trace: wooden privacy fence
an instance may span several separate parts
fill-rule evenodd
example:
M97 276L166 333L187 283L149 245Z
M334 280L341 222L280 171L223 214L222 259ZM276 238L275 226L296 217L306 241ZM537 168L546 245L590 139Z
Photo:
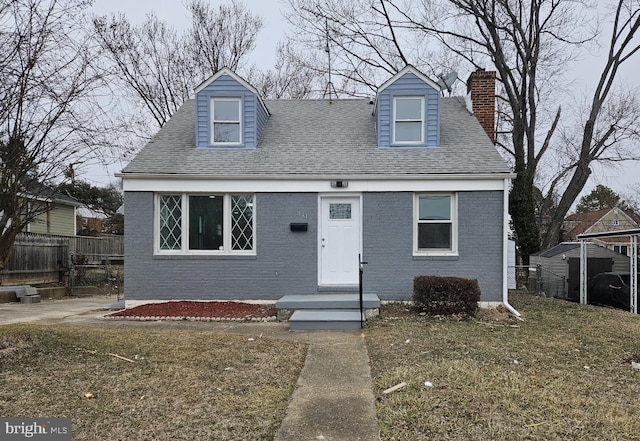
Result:
M69 254L95 256L100 259L104 256L120 256L124 255L123 236L92 237L72 236L56 236L25 233L18 236L15 242L8 266L0 274L0 285L62 283L69 268Z
M124 256L124 245L123 236L108 236L96 237L74 236L72 237L68 237L69 245L69 252L76 254L98 256Z

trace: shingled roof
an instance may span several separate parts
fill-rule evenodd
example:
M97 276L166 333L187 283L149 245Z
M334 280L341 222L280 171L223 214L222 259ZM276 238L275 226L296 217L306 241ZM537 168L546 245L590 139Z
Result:
M615 230L635 228L640 222L640 217L631 209L609 208L588 212L571 214L564 219L563 227L566 231L563 236L568 240L575 240L578 235L585 233L604 218L610 212L617 210L622 214L628 216L630 222L625 222L616 227L612 226L607 229ZM626 238L609 238L607 241L613 242L626 240Z
M377 178L423 178L450 175L488 175L492 176L509 175L511 171L474 116L469 113L462 98L453 97L441 99L440 146L435 148L378 148L373 107L368 100L351 99L335 100L264 100L270 114L257 149L209 148L195 148L195 100L187 101L122 172L127 177L161 175L189 176L199 178L281 178L286 176L304 178L333 176Z

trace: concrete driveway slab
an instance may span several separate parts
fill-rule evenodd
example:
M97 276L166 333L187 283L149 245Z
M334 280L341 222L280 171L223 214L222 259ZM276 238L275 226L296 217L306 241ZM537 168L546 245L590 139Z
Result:
M106 313L104 309L109 304L114 303L115 299L107 296L94 296L90 297L74 298L54 300L44 300L38 303L0 303L0 325L5 325L29 322L59 320L69 317L92 313L96 316Z

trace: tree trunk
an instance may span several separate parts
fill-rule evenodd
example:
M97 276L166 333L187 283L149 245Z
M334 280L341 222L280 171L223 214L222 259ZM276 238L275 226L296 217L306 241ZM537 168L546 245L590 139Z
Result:
M550 247L556 245L561 239L561 234L563 221L575 200L583 189L591 173L589 166L591 161L587 159L582 159L578 165L575 172L562 197L558 205L550 222L542 242L544 248Z
M539 228L535 216L535 201L533 195L533 178L524 170L517 170L520 168L524 169L525 167L521 166L516 169L517 176L513 181L512 189L509 195L509 210L519 252L524 264L528 266L530 254L539 251L540 247L539 238Z
M7 266L9 262L15 241L19 231L18 229L11 226L9 226L0 237L0 271L3 271Z

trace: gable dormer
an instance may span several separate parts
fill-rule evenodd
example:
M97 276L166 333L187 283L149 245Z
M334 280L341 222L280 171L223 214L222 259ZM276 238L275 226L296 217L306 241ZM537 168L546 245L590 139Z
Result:
M223 68L196 88L196 147L201 148L256 148L269 114L267 109L255 88L228 68Z
M440 140L440 88L438 84L431 80L411 65L407 66L379 87L376 100L376 117L378 144L379 147L438 147Z

